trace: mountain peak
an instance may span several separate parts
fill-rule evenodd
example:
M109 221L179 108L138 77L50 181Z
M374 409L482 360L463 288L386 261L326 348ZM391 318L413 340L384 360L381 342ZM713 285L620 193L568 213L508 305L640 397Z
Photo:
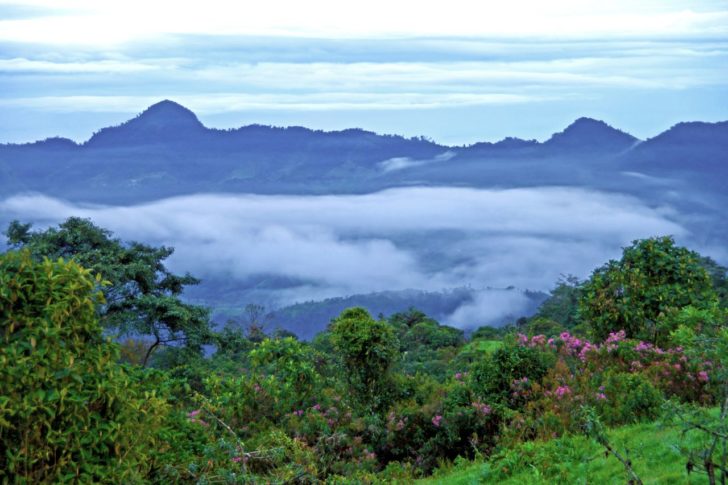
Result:
M171 127L177 128L184 127L203 127L195 114L187 108L171 100L163 100L149 107L135 118L126 123L130 124L141 125L147 128L157 129Z
M633 145L638 139L627 133L612 127L603 121L586 117L580 117L568 126L561 132L555 134L544 143L549 146L561 148L589 148L596 149L600 151L623 150Z
M117 126L102 129L91 137L86 144L94 146L116 146L131 143L143 143L176 142L182 140L188 140L198 134L204 132L205 128L192 111L177 103L169 100L164 100L151 106L135 117Z

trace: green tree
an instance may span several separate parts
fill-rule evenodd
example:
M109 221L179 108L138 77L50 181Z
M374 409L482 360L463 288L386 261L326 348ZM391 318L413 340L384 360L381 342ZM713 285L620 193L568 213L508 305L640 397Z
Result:
M307 344L298 341L290 336L279 339L265 339L255 349L250 352L250 360L254 370L272 382L275 386L266 386L275 389L275 395L288 412L306 405L313 396L320 382L320 378L315 369L315 357L313 349Z
M71 262L43 260L35 262L27 251L0 254L0 483L140 483L153 466L151 457L158 446L156 434L167 412L168 405L152 391L143 392L134 380L117 362L119 349L104 337L97 321L96 306L103 303L103 297L97 289L100 281L91 277L90 272Z
M153 247L135 242L125 243L113 237L110 231L97 227L89 220L71 217L56 228L33 232L30 225L13 221L6 231L9 247L14 248L26 248L39 261L46 257L51 259L64 258L71 259L111 283L103 288L105 303L99 307L100 321L103 327L118 331L120 335L137 335L153 337L142 360L145 366L154 350L163 345L176 345L183 344L197 350L210 339L209 316L207 309L182 302L180 296L185 286L200 283L190 275L175 275L165 267L164 262L174 251L170 247Z
M386 404L387 384L389 384L389 371L398 355L398 342L393 329L387 322L374 320L366 310L360 307L345 309L332 323L331 331L334 348L345 368L346 378L357 401L370 411L380 411Z
M580 311L582 318L590 323L595 339L605 340L611 332L625 330L628 338L638 338L661 346L668 342L670 331L674 330L670 316L675 312L690 305L700 309L717 304L717 296L712 287L711 278L701 263L701 258L697 253L675 245L672 237L660 237L636 241L624 250L620 261L613 260L594 271L590 279L584 284L580 301Z
M581 283L578 278L572 275L561 277L556 286L550 293L549 297L542 303L537 312L536 317L553 321L569 329L575 327L579 322L579 301L581 289Z

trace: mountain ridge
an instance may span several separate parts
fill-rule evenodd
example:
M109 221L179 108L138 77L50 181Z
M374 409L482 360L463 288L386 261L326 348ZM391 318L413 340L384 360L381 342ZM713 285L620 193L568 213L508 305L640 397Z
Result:
M0 146L27 146L55 140L64 140L79 146L85 146L90 144L101 135L109 131L147 129L152 131L163 132L170 128L185 129L194 129L221 134L231 134L248 131L261 130L292 132L304 132L312 134L333 135L363 135L410 140L425 141L442 147L467 149L479 146L540 145L554 144L568 138L587 136L593 138L601 135L605 136L618 137L631 143L643 141L636 137L599 119L583 116L576 119L559 132L555 132L543 141L510 136L494 142L480 141L463 145L445 145L421 136L408 138L397 134L380 133L355 127L336 130L320 130L297 125L280 126L259 124L255 123L227 129L220 129L205 126L193 111L179 103L165 99L151 105L137 115L117 125L100 128L88 139L82 142L56 136L24 143L6 143L0 142ZM666 134L683 130L688 127L699 126L705 129L728 129L728 120L715 122L691 121L678 123L652 137L646 138L645 141L657 139Z
M648 186L647 178L627 177L624 171L662 178L690 178L698 186L721 191L728 182L728 122L709 123L701 122L680 123L662 133L643 141L600 120L581 117L543 142L508 137L496 142L480 142L465 146L445 146L423 137L386 136L358 128L333 131L314 130L303 127L278 127L256 124L225 130L205 127L190 109L165 99L118 126L102 128L82 144L58 137L27 144L0 144L0 196L31 191L71 200L96 203L135 203L166 197L203 192L289 194L365 193L395 187L419 185L446 185L480 187L511 187L545 185L584 186L640 194L657 189Z

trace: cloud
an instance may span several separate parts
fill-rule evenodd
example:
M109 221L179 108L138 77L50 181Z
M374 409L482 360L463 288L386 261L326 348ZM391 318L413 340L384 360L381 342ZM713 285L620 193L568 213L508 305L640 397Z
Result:
M475 291L473 301L462 305L448 317L446 323L461 328L475 328L505 319L509 317L515 319L522 315L523 309L530 305L530 300L523 292L515 290L491 290L489 291Z
M291 111L329 111L348 110L367 111L390 110L410 110L468 106L520 104L543 101L544 97L494 93L486 94L430 93L380 93L341 92L337 93L304 93L295 95L283 94L254 94L218 93L207 95L181 95L172 97L197 113L211 113L237 112L249 110ZM21 97L0 99L0 107L16 107L39 109L44 111L72 113L81 110L88 112L99 112L120 111L136 113L159 101L159 96L115 96L72 95L68 96L40 96L28 98Z
M412 159L409 157L396 157L385 160L379 163L380 168L385 172L389 172L419 166L446 161L452 159L456 154L456 152L450 151L446 151L430 159Z
M189 271L203 278L230 279L241 283L264 274L289 281L288 285L275 292L279 304L310 299L387 290L411 289L434 290L470 285L475 288L514 286L537 290L548 290L563 272L585 277L596 266L619 255L620 248L638 238L667 234L689 237L687 230L673 221L674 215L668 208L651 208L631 197L571 188L538 188L499 190L480 190L460 188L405 188L364 195L290 196L234 195L199 195L167 199L136 206L122 207L77 205L38 195L16 196L0 201L0 212L5 219L16 218L48 226L73 215L87 217L124 239L171 245L177 249L170 262L176 271ZM525 297L516 292L490 293L455 312L448 322L462 326L471 324L477 317L496 320L526 304Z
M13 58L11 59L0 59L0 72L8 72L13 73L24 72L47 73L120 73L141 72L160 69L159 66L138 62L111 60L107 59L85 62L56 62L41 60L33 60L22 58Z
M726 5L714 2L644 0L638 3L627 0L604 2L593 0L565 0L546 2L535 0L515 0L510 2L486 3L469 0L452 0L446 5L402 0L398 2L371 0L365 4L347 4L330 0L299 2L292 0L271 0L251 8L247 4L222 0L209 0L203 4L192 2L187 3L168 0L128 0L124 2L102 2L87 0L65 0L63 6L81 11L77 15L6 20L0 23L0 40L57 44L89 44L103 47L173 33L233 35L265 35L339 38L448 36L537 37L582 37L705 35L726 34ZM57 8L58 2L49 0L28 3L39 8Z

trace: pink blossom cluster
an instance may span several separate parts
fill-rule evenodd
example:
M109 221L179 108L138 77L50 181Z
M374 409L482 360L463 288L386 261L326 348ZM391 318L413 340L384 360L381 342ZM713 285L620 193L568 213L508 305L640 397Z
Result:
M567 395L571 395L571 390L569 386L568 385L558 386L557 388L554 392L557 398L561 399Z
M555 344L554 339L548 339L548 341L544 335L537 335L530 338L524 334L520 333L517 336L517 341L519 345L533 348L537 347L541 348L545 348L547 346L555 350Z
M472 406L481 414L485 416L489 415L492 411L492 408L488 405L484 403L477 401L471 403Z
M202 419L198 417L202 410L198 409L192 411L187 414L187 417L191 423L195 423L199 424L203 426L209 426L209 424Z
M440 427L442 422L443 416L439 415L437 415L432 418L432 424L436 427Z

